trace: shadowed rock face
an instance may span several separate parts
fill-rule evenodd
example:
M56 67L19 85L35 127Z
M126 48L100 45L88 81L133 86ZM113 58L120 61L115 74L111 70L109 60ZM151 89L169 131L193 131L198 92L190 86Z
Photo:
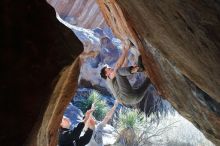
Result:
M52 124L54 126L44 124L47 133L53 128L57 130L63 111L69 100L70 101L76 85L72 83L71 90L65 94L67 99L60 102L60 106L49 109L48 108L55 104L57 99L54 95L54 88L59 78L59 73L65 68L71 71L71 67L66 67L71 64L83 49L80 42L69 29L62 25L56 18L54 9L43 0L22 1L18 2L7 0L1 0L1 30L0 34L2 39L0 45L1 50L0 57L1 72L0 81L0 92L1 124L0 145L11 146L19 146L24 144L24 143L31 134L36 135L43 120L49 121L51 117L54 117ZM77 63L76 61L74 73L71 76L75 83L77 83L79 68L77 70ZM33 145L41 145L36 143L35 143L37 139L36 137L28 144ZM48 115L42 118L46 108ZM51 115L52 111L59 111L53 116ZM45 137L45 141L49 142L49 136ZM56 139L50 134L51 140L52 141ZM67 74L62 78L68 78ZM66 85L60 80L60 84ZM55 137L57 133L53 131ZM58 98L62 97L61 93ZM53 101L49 101L50 97ZM47 106L49 102L51 106ZM39 141L44 145L43 141Z
M140 50L143 55L144 64L152 81L162 96L169 100L179 113L189 120L207 136L211 141L220 146L220 118L219 114L220 102L220 53L219 49L220 45L220 4L216 1L195 1L191 2L181 1L156 1L152 0L148 1L141 0L135 1L131 0L123 1L107 1L97 0L100 6L104 16L116 36L122 39L129 38Z

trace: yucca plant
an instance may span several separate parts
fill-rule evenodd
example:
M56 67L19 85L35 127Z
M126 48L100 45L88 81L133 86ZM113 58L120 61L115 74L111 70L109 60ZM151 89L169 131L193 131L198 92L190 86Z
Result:
M137 142L138 136L138 135L142 129L141 129L145 123L145 117L144 113L139 112L138 110L134 109L125 108L125 109L120 111L119 113L118 120L117 129L119 132L119 136L117 141L121 144L124 145L128 145L137 146L138 144L138 140Z
M170 129L173 124L172 122L170 125L166 125L158 127L158 125L159 124L150 122L151 120L151 118L150 117L146 118L144 113L136 109L132 109L126 108L124 110L119 112L118 120L117 129L119 132L119 136L117 140L116 145L120 145L125 146L129 145L136 146L144 146L150 144L153 137L157 137L161 135L166 131Z
M89 109L90 109L92 104L95 103L95 106L96 108L93 114L96 119L100 121L103 119L108 109L109 109L108 106L105 101L101 99L101 97L99 93L95 91L92 91L89 96L86 100L80 101L80 103L78 105L79 107L82 111L84 113Z
M120 111L118 119L119 123L118 121L118 128L121 130L127 128L132 128L139 129L144 125L146 120L145 121L145 117L144 113L139 112L137 109L132 109L126 108L125 110L121 111Z

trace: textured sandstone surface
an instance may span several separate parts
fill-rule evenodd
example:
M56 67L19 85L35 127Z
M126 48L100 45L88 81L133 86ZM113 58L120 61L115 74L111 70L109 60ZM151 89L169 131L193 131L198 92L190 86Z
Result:
M46 146L46 145L55 146L57 143L57 129L59 128L60 122L57 122L63 117L63 113L65 108L70 102L73 99L70 97L73 97L77 88L79 72L80 68L79 63L79 59L76 59L74 63L70 66L63 70L61 74L60 73L60 78L55 87L52 94L51 95L50 100L44 115L43 118L40 128L36 137L33 137L30 144L36 141L36 145L41 146L39 145Z
M148 1L140 0L136 1L130 0L124 1L120 0L116 1L110 0L103 1L97 0L107 22L113 30L114 34L121 39L129 38L139 49L143 55L144 60L144 64L152 81L162 95L172 103L172 104L181 115L188 119L208 137L212 141L219 146L220 142L220 86L220 53L219 49L220 45L220 21L219 16L220 6L217 1L194 1L190 2L180 1L158 1L152 0Z
M57 127L61 119L61 116L67 103L64 100L57 105L57 99L52 94L58 80L61 75L59 75L62 70L73 63L77 56L82 52L83 48L82 44L73 33L73 32L59 22L56 18L55 10L43 0L22 1L18 2L7 0L3 0L0 2L1 10L1 30L0 57L1 74L0 79L1 83L0 88L1 128L0 135L0 145L9 146L22 146L28 138L32 136L36 136L42 121L53 122L46 127L44 132L54 131ZM71 81L75 80L70 87L73 89L64 94L70 100L74 91L78 71L76 68L74 77ZM46 146L45 141L49 142L49 137L53 137L50 141L56 140L53 136L45 137L43 141L41 135L45 136L46 134L42 132L38 137L42 146ZM37 145L36 138L28 143L33 146ZM51 107L56 107L53 109L48 109ZM66 90L62 90L62 92L66 92ZM42 115L50 115L44 117ZM51 113L57 113L54 115Z

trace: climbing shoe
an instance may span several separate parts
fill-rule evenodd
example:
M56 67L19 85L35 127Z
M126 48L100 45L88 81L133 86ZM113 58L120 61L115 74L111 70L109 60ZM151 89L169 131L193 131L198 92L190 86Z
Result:
M142 72L145 71L144 64L143 66L141 54L138 58L138 68L139 66L138 72Z

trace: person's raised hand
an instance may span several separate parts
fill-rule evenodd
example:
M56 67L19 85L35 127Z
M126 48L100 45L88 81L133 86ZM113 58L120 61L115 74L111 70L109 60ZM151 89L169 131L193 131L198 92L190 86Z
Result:
M95 127L96 121L93 116L90 116L89 119L89 127L90 129L94 129Z
M87 110L87 112L85 114L84 123L88 120L91 114L95 109L89 109L91 110Z
M95 108L95 103L93 103L91 107L92 110L95 110L96 106Z
M127 40L124 40L123 44L124 42L124 48L125 50L129 50L131 46L131 43L129 39L125 39Z
M88 111L87 109L86 116L88 116L96 109L89 109Z
M130 40L129 39L125 39L125 41L124 39L125 45L129 46L130 44Z

